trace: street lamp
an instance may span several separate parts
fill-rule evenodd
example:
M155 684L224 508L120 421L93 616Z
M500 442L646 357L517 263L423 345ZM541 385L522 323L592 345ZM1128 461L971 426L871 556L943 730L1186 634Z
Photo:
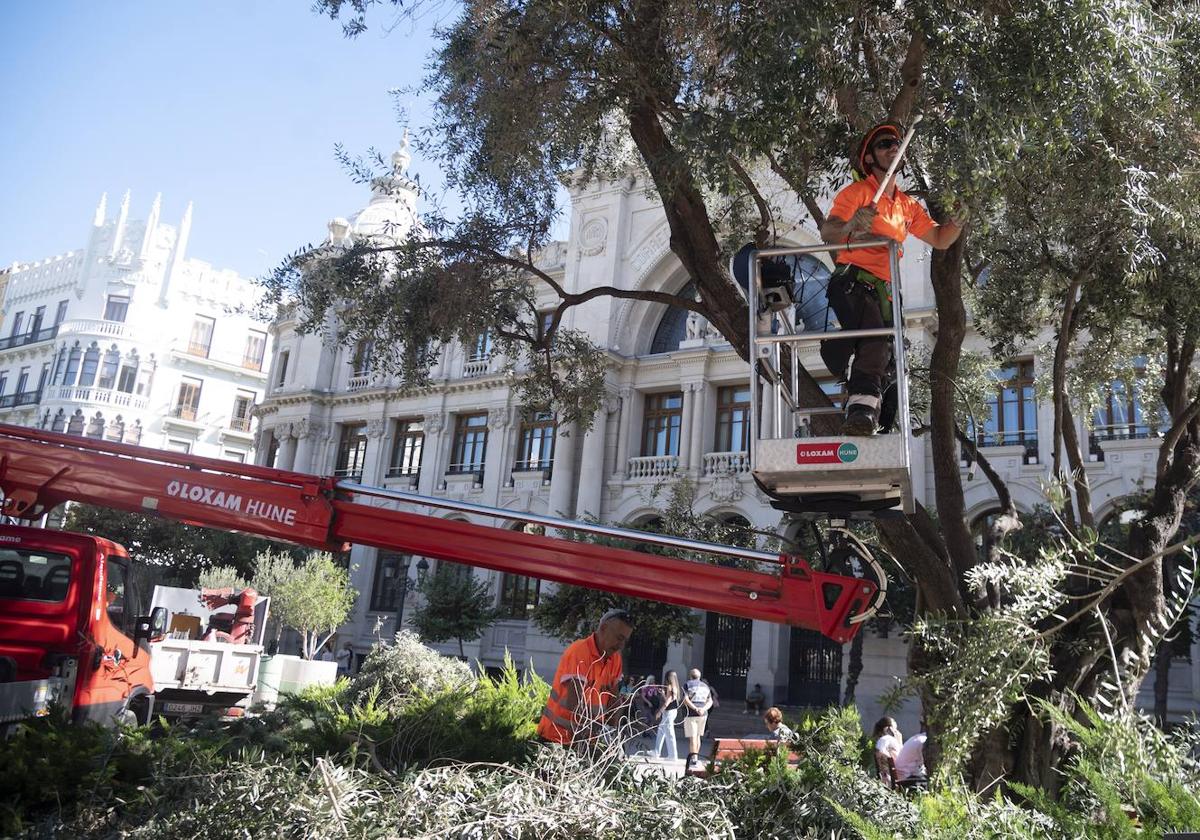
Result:
M400 581L399 604L396 623L396 632L399 633L403 628L403 616L409 581L408 575L410 556L406 555L401 559L400 572ZM429 568L429 564L426 558L421 557L417 564L418 582L423 581L425 575Z

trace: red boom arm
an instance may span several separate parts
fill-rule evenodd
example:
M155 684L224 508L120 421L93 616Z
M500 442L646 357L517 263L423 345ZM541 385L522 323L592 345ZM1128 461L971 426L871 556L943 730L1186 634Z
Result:
M140 513L152 513L200 526L240 532L339 552L356 543L690 607L817 630L838 642L849 641L861 625L853 619L868 608L877 590L872 581L815 571L793 554L780 557L780 574L771 574L538 535L414 513L354 500L351 493L339 490L334 479L0 424L0 490L4 492L3 514L32 519L65 502L74 501ZM510 518L521 522L522 513L513 511Z

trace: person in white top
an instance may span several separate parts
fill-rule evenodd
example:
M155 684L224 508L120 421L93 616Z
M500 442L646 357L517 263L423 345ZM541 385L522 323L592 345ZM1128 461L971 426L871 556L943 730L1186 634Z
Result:
M877 769L881 780L890 787L895 782L894 763L903 743L902 736L896 722L893 718L885 716L876 723L872 735L875 745L874 751Z
M336 652L337 670L339 676L349 676L353 655L353 649L350 642L346 642L344 646Z
M713 704L711 687L702 679L700 670L693 668L689 672L684 691L684 706L687 711L687 716L684 721L684 733L688 740L689 750L686 767L690 769L693 765L698 764L701 741L705 731L708 713Z
M894 759L897 781L902 783L907 781L926 778L927 773L923 758L923 749L927 739L923 722L920 731L904 742Z

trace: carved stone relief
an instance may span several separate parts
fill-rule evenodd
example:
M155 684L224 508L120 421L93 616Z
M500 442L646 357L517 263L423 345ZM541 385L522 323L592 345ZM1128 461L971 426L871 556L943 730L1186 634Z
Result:
M583 256L594 256L603 253L606 246L608 231L607 220L601 217L590 220L583 225L580 235L581 246L580 251Z

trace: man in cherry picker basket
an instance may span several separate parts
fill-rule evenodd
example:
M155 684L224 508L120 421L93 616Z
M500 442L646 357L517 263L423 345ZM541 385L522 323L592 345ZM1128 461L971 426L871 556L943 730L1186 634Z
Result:
M955 219L942 224L935 223L919 202L896 187L893 173L876 203L872 200L900 152L904 131L898 123L882 123L871 128L860 141L850 161L855 180L838 193L820 232L824 242L832 244L868 239L888 238L902 244L910 233L937 249L947 249L958 239L964 219ZM888 248L882 246L837 252L836 267L828 286L828 299L842 329L865 329L892 326L891 275ZM890 338L883 337L824 341L821 348L822 358L830 372L847 382L846 414L841 431L845 435L870 436L879 431L884 381L891 357Z

